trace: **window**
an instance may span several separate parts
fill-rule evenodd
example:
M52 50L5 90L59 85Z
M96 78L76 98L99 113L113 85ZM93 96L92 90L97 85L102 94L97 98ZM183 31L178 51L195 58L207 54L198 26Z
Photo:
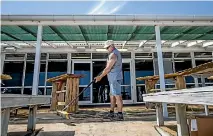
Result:
M5 61L4 64L4 71L3 73L11 76L13 78L10 80L3 80L3 82L5 85L5 87L14 86L22 86L22 82L23 72L24 62L20 61Z
M59 62L51 61L49 63L48 61L48 66L47 79L50 78L64 74L68 73L67 72L67 61L63 62ZM47 86L52 86L52 84L48 82L47 81ZM46 75L42 73L42 77ZM42 79L44 79L43 77Z

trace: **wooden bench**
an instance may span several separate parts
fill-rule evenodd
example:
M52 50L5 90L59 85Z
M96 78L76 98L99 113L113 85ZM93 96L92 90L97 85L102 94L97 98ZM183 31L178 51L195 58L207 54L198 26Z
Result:
M187 124L186 111L186 104L194 104L209 105L213 105L213 86L209 86L207 87L194 88L188 89L184 89L166 92L162 92L146 94L143 95L145 103L146 102L152 102L156 103L156 107L157 121L158 126L160 126L164 125L164 121L161 115L162 115L162 108L161 103L168 103L175 104L176 114L177 126L178 132L178 136L189 136L188 128Z
M43 105L50 104L50 96L40 96L26 95L8 94L1 94L1 136L7 136L8 127L10 115L10 111L15 108L26 107L28 106L29 108L28 122L27 131L31 131L32 133L35 129L36 125L36 114L37 106L39 105Z

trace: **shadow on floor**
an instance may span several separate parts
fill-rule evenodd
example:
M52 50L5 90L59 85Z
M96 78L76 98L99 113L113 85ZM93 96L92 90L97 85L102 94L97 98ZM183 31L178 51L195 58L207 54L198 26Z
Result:
M8 136L74 136L75 135L75 131L55 131L47 132L41 131L37 134L33 134L29 132L10 132L9 131Z
M84 123L101 122L113 122L109 119L103 119L103 117L109 112L104 111L90 110L80 110L76 113L70 114L70 120L64 119L56 114L50 113L41 113L37 115L37 124L42 124L59 123L63 123L69 125L74 126L74 124ZM134 111L136 112L131 111L127 111L124 113L124 117L125 121L156 121L156 117L155 112L144 112ZM10 122L10 124L23 124L27 123L27 118L23 118L24 117L22 116L19 116L22 117L22 118L16 118L16 120ZM175 120L176 119L172 116L173 117L166 118L165 121Z

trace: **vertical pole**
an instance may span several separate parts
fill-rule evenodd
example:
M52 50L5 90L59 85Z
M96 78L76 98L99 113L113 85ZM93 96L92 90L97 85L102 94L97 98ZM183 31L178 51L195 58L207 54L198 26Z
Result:
M130 71L131 73L135 73L130 77L131 79L131 96L133 103L136 103L137 101L137 94L136 90L137 92L136 87L136 77L135 62L135 53L133 52L131 52L131 56Z
M163 59L162 54L161 43L160 30L160 26L155 26L156 40L157 53L158 57L158 66L159 70L160 84L160 89L163 91L165 91L165 85L164 72ZM166 103L162 103L163 105L163 115L164 117L168 117L167 105Z
M22 85L21 94L25 93L24 92L24 86L25 80L26 70L26 66L27 54L25 54L24 59L24 65L23 72L22 81Z
M68 53L67 57L68 61L67 66L67 73L70 74L71 74L71 53Z
M196 67L195 57L194 56L194 52L189 53L191 54L192 64L192 68ZM198 78L194 77L195 85L195 87L199 87L198 80Z
M159 103L157 104L156 105L156 110L157 124L159 126L163 126L164 124L164 120L162 112L163 113L162 105L163 104Z
M46 83L47 77L48 67L49 53L47 53L46 58L45 72L45 82L44 87L45 85L44 94L45 96L47 94L46 89L47 91L46 85L47 87L47 81Z
M32 95L37 95L38 93L38 86L39 80L40 64L41 49L42 37L42 26L40 25L38 26L37 37L36 49L35 60L34 69L33 82Z
M209 113L208 105L204 105L205 113L206 117L207 115L208 117ZM205 87L205 81L204 77L201 76L202 87Z
M31 131L31 132L35 131L36 125L36 114L37 106L33 106L31 107L30 105L29 109L28 122L27 131Z
M178 136L189 136L189 133L187 124L186 109L186 105L176 104L175 105L176 112L177 128Z
M4 63L5 58L5 54L3 53L1 53L1 75L3 73Z
M10 115L10 108L6 108L1 114L1 136L7 136L8 126Z

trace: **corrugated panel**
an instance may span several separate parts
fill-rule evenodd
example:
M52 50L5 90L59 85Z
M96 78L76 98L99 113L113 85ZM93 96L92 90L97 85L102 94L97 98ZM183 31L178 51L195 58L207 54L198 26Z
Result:
M79 27L77 26L54 26L60 33L65 34L81 34L81 31Z
M55 34L55 32L48 26L44 26L43 29L43 34Z
M109 34L108 37L108 39L118 41L124 41L128 40L131 36L131 34Z
M103 41L107 40L107 34L84 34L86 40L89 41Z
M1 41L14 41L16 40L4 34L1 34Z
M203 34L184 34L179 37L174 39L175 40L195 40L197 36L198 37L202 35Z
M32 36L34 35L28 34L13 34L11 35L23 41L36 41L36 37Z
M56 34L43 34L42 37L43 40L48 41L62 41L62 39Z
M175 39L178 35L179 34L161 34L161 39L164 40L171 40Z
M81 28L82 32L82 33L89 34L106 34L108 31L108 26L103 26L105 25L101 26L78 26Z
M192 27L188 26L164 26L166 27L162 27L161 32L161 34L179 34L184 32L190 29Z
M187 32L190 34L203 34L208 32L213 31L213 26L205 26L199 27L200 26L196 27L192 27L191 30L192 31Z
M68 41L84 41L84 38L82 34L62 34L66 39Z
M133 36L131 40L153 40L155 37L155 35L153 34L137 34Z
M143 33L144 34L154 34L155 32L155 27L153 26L138 26L137 31L134 33L141 34Z
M134 29L134 26L109 26L109 33L116 34L129 34L133 33Z
M23 27L30 31L32 33L36 34L37 32L38 26L21 26Z
M206 34L202 36L196 39L200 40L213 40L213 34Z
M4 33L15 34L21 34L28 33L19 27L17 26L1 26L1 31L6 32Z

